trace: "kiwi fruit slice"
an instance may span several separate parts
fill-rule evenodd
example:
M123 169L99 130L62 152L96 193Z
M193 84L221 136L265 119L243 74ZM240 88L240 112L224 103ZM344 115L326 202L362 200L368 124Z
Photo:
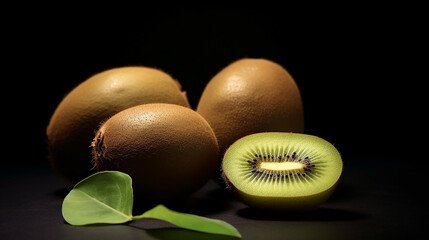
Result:
M190 107L186 95L180 88L180 84L165 72L153 68L137 67L123 67L111 69L94 75L80 84L64 97L56 109L51 118L46 132L51 164L58 173L73 182L77 182L92 173L91 152L90 145L96 131L102 121L127 108L145 103L167 103Z
M207 120L212 127L217 137L219 143L221 154L234 142L240 138L250 134L261 132L296 132L300 133L304 131L304 122L303 107L300 92L296 83L287 70L280 65L272 61L265 59L244 58L234 62L227 66L214 76L209 82L203 92L197 107L197 111Z
M342 160L338 151L332 144L316 136L294 133L267 132L253 134L242 138L235 142L225 153L222 164L224 179L242 201L252 207L265 210L285 210L294 211L314 209L327 200L334 190L342 173Z
M96 134L92 144L93 159L96 170L116 170L129 174L133 180L133 190L137 201L143 200L147 202L156 201L163 201L175 199L183 199L203 186L213 175L217 166L219 150L216 138L213 131L205 119L192 109L176 105L159 103L157 104L145 104L126 109L116 114L103 123Z

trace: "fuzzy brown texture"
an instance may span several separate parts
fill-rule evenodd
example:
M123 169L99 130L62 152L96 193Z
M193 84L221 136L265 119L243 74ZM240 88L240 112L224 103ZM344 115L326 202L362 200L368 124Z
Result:
M142 196L146 199L168 199L186 196L200 188L213 176L217 163L219 151L216 138L208 122L196 112L188 108L170 104L145 104L124 110L112 117L102 125L94 139L93 146L93 156L97 170L117 170L129 174L133 180L133 188L136 195Z
M286 70L281 66L271 61L264 59L242 59L231 64L222 70L210 80L202 95L197 108L197 112L201 114L209 123L213 129L217 137L221 153L222 155L230 145L235 141L240 138L253 133L264 132L304 132L304 118L302 101L298 87L294 80Z
M190 107L185 93L180 90L177 81L167 74L159 70L145 67L123 67L109 70L96 74L80 84L65 97L58 106L51 118L46 132L51 164L61 175L74 182L79 181L90 174L92 169L90 144L100 123L122 110L134 106L147 103L154 103L158 102L175 104Z

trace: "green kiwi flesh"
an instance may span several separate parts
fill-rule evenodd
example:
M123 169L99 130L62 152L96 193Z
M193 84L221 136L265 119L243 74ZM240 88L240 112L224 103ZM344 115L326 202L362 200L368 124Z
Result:
M267 132L248 135L238 140L228 148L223 158L222 167L224 179L233 190L241 201L252 207L267 210L310 210L314 209L327 200L334 190L341 175L343 166L340 154L332 144L316 136L294 133Z

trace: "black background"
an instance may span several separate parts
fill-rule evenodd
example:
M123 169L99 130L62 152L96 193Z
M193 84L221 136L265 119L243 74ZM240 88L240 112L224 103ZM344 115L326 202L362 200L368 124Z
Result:
M409 46L402 38L413 33L403 15L384 6L322 11L315 10L292 15L294 8L224 8L208 6L197 9L178 8L159 10L142 8L140 14L130 13L132 19L116 19L116 15L107 14L90 21L78 14L62 16L61 12L52 15L31 17L20 24L6 26L3 47L7 61L2 91L3 109L10 117L5 117L8 142L4 150L13 154L1 160L16 167L5 179L15 179L6 188L25 188L33 175L39 178L39 185L24 197L59 177L46 172L47 158L45 129L53 112L63 97L77 85L92 75L110 68L131 65L142 65L162 69L178 80L187 92L191 106L195 109L205 85L215 74L230 63L243 57L266 58L281 64L291 73L300 88L305 111L305 132L322 137L336 146L342 155L345 167L343 180L330 206L345 206L354 212L345 214L338 210L332 211L324 209L312 215L292 218L296 222L356 221L363 220L349 228L352 237L361 227L371 232L355 236L368 237L373 230L377 237L415 235L415 223L406 221L418 218L420 209L425 217L422 199L409 203L420 186L414 182L422 183L425 176L413 174L425 164L404 164L404 159L409 159L410 151L404 146L408 141L402 136L410 128L403 121L413 113L404 105L405 91L403 82L409 82L400 74L404 60L402 55ZM248 208L229 215L219 215L235 221L243 221L239 216L249 219L272 220L264 215L250 214ZM56 201L50 199L51 215L59 206L66 190L55 189ZM35 198L30 203L18 205L31 209L33 204L42 201ZM16 202L20 195L16 194L3 202ZM59 180L52 187L68 186ZM346 236L348 229L342 229L342 236ZM369 219L371 214L382 217ZM61 215L50 222L60 221ZM37 222L37 216L28 219ZM282 218L274 220L280 225ZM17 214L14 223L20 221ZM236 210L243 205L234 205ZM18 171L17 165L25 171ZM202 213L194 209L196 215ZM48 198L44 195L40 199Z
M400 106L403 96L398 85L402 42L397 38L410 31L403 25L401 16L393 14L380 15L380 9L303 14L291 17L284 9L226 9L209 7L200 9L180 9L157 11L145 11L132 20L117 22L104 20L110 18L102 18L90 22L78 23L79 17L75 16L66 22L56 22L58 16L47 17L45 21L38 18L30 19L20 26L13 28L5 38L9 42L3 46L10 54L8 70L13 72L7 83L12 85L10 89L14 95L12 101L15 105L5 104L17 117L11 120L14 124L19 122L12 137L18 141L25 135L26 146L39 155L45 154L45 129L53 112L61 100L72 88L92 75L110 68L129 65L143 65L162 69L180 81L188 95L191 105L195 109L205 85L216 73L233 61L245 57L270 59L284 66L295 79L301 91L304 105L306 133L317 135L333 143L343 155L375 155L399 155L398 131L402 116L407 116L407 111ZM31 113L35 109L37 114Z

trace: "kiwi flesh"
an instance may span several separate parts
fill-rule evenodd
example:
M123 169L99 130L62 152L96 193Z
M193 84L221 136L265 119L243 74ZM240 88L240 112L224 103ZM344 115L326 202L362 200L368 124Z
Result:
M146 202L165 201L185 198L203 186L213 175L217 166L219 150L216 138L213 131L205 119L192 109L172 104L145 104L126 109L109 118L100 128L96 134L92 144L93 159L96 170L116 170L129 174L133 180L133 190L137 200Z
M81 83L65 96L53 113L46 131L49 157L52 166L60 175L74 182L79 181L93 172L92 159L90 145L96 131L102 121L127 108L145 103L167 103L190 107L185 93L181 89L180 84L169 75L161 70L140 66L131 66L110 69L96 74Z
M340 154L332 144L316 136L295 133L273 132L258 133L243 137L230 146L224 156L222 164L224 179L241 201L254 208L265 210L274 210L297 211L314 209L327 200L334 190L341 176L343 164Z

